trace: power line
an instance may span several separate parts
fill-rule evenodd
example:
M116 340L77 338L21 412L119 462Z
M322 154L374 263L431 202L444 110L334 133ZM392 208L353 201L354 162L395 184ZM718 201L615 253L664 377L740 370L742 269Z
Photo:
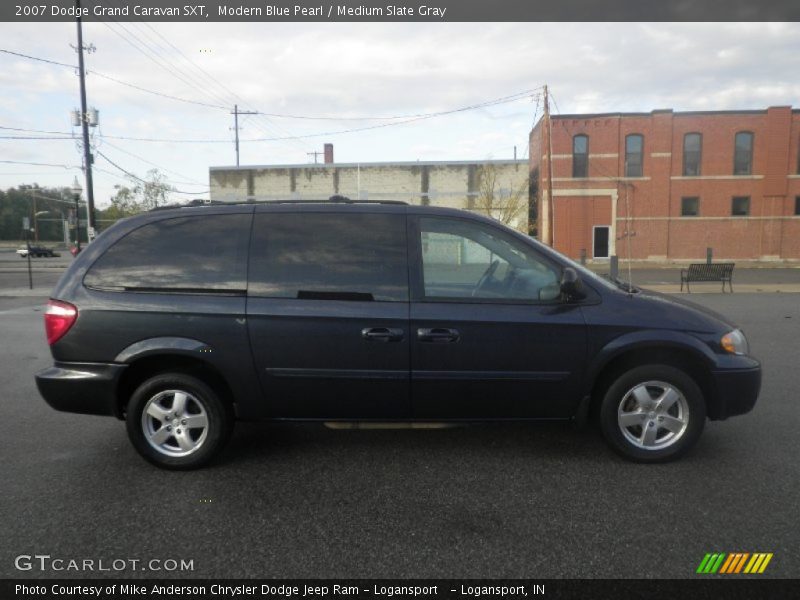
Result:
M16 164L36 166L61 167L65 169L80 169L80 166L75 166L60 164L49 163L33 162L10 160L0 160L0 163L5 164Z
M306 134L298 137L307 138L338 135L401 125L412 122L434 118L482 108L515 102L528 98L531 91L535 90L527 90L510 95L482 102L453 109L431 113L401 121L371 125L363 127L334 131ZM134 141L171 143L230 143L230 139L178 139L123 136L103 134L97 135L104 139L116 139ZM240 140L244 142L260 142L285 140L292 138L280 137L272 137L268 138L255 138ZM529 96L538 102L539 95ZM35 130L23 130L19 131L37 131Z
M185 103L197 105L217 109L228 110L228 107L184 98L151 90L135 84L129 83L93 70L87 70L88 73L143 92L165 98Z
M482 108L517 100L529 96L538 100L540 96L532 94L541 89L541 86L505 97L451 110L403 115L346 117L342 116L300 115L268 112L259 110L254 111L257 115L291 119L340 121L345 120L363 121L367 120L398 121L408 122L456 113L467 110ZM220 104L213 104L180 97L149 89L91 69L86 69L88 73L143 92L173 100L227 111L230 107ZM339 132L328 132L299 136L290 136L244 141L270 141L306 138L311 136L332 135L365 130L394 125L394 123L386 123L360 128L350 129ZM157 60L149 56L141 49L128 40L123 35L111 28L104 22L108 28L148 58L188 85L207 93L208 91L197 87L194 82L188 81ZM77 66L32 56L7 50L0 49L1 52L56 65L77 69ZM216 84L235 96L232 92L208 75ZM140 44L144 44L141 39L133 35ZM182 52L170 44L174 48L183 56ZM204 72L201 67L194 65L200 70ZM187 77L192 75L181 73ZM151 53L157 54L151 49Z
M189 177L179 172L167 168L153 162L107 141L104 141L105 144L115 149L141 161L155 167L183 178L187 181L175 181L178 183L182 183L190 185L200 185L205 187L209 187L205 183L201 183L196 180L193 180Z
M210 82L215 85L225 93L234 99L235 103L249 104L243 99L190 59L176 46L161 34L152 26L145 22L142 23L152 31L165 42L182 57L185 62L193 67ZM298 146L304 151L308 149L300 140L300 138L296 136L290 131L281 127L265 117L263 111L254 110L257 116L271 127L284 132L288 135L287 140L289 141L296 140ZM262 130L268 131L261 126ZM260 126L254 123L256 127Z
M75 139L72 137L62 137L40 136L0 136L0 139L19 140L70 140Z
M78 66L51 60L33 56L25 54L4 49L0 49L0 52L37 61L51 64L70 68L74 69L78 69Z
M214 98L218 101L227 102L225 98L209 89L208 83L198 82L193 74L188 73L173 62L161 52L164 48L159 45L157 41L153 43L153 39L142 29L137 29L142 36L147 38L148 42L138 36L131 30L117 23L128 35L133 37L141 48L134 46L142 52L151 60L171 74L190 86L200 91L201 93ZM150 29L164 39L166 39L155 31L151 26ZM175 46L170 43L180 54L182 54ZM213 82L222 87L220 84L211 78ZM146 53L144 53L142 49L146 50L151 56ZM119 35L125 39L125 37L115 31ZM226 92L231 93L227 88ZM132 23L132 28L136 25ZM125 40L130 44L130 40Z
M4 126L0 126L0 130L7 130L12 131L27 132L49 134L68 135L72 135L72 132L54 131L44 130L32 129Z
M446 115L519 101L528 97L518 94L476 104L430 114L426 116L388 123L379 124L356 128L315 133L302 135L297 137L306 139L310 138L345 134L396 126ZM185 139L121 136L101 134L101 138L130 140L135 141L171 143L230 143L230 140L222 139ZM288 140L292 138L282 137L271 137L267 138L253 138L240 140L244 142L262 142Z
M119 165L102 152L97 149L97 154L106 160L110 164L133 179L146 184L151 183L132 173ZM175 189L171 189L170 192L173 192L186 195L204 195L208 193L207 191L201 192L188 192Z
M176 77L189 86L199 90L203 94L225 101L223 97L209 89L207 84L199 84L194 80L194 76L189 74L173 63L160 52L163 48L156 43L157 50L130 30L119 23L114 23L130 37L136 40L136 44L108 24L104 22L104 25L149 59L174 77ZM292 132L286 132L290 134L287 139L298 139L290 133ZM235 97L236 95L225 89ZM217 81L217 85L221 86Z

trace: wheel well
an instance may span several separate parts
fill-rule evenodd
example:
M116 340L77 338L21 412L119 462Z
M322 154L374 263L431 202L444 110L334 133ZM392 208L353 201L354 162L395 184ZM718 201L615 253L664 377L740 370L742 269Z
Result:
M712 392L710 371L696 355L690 351L676 348L666 348L653 346L628 350L617 356L607 363L595 377L591 390L590 410L589 414L592 421L596 422L602 400L611 384L623 373L636 367L649 364L666 364L682 370L692 377L700 388L707 404L712 397ZM713 407L707 405L707 410L710 415L713 411Z
M134 361L124 371L120 379L117 390L117 414L118 418L124 418L127 403L134 391L146 380L161 373L172 372L178 372L196 377L209 385L232 409L235 404L234 397L226 381L215 367L203 361L190 357L178 355L151 355Z

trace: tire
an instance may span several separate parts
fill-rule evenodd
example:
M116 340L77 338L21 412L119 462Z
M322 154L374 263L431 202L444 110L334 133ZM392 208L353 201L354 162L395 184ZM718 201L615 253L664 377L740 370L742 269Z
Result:
M706 405L702 392L694 379L682 370L668 365L654 364L637 367L620 375L607 390L600 408L600 424L605 439L614 450L629 460L646 463L664 462L676 459L684 454L696 443L704 428L706 417Z
M198 378L180 373L166 373L150 378L137 388L128 402L126 417L126 426L130 440L135 448L145 459L162 468L180 470L199 468L213 459L225 444L232 429L233 413L214 390Z

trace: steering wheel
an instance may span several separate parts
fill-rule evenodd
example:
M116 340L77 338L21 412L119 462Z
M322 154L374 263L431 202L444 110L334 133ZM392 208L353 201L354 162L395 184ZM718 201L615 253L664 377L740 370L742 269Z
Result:
M499 260L495 259L490 264L480 278L473 290L471 296L476 297L481 290L486 284L492 276L497 269L499 265Z

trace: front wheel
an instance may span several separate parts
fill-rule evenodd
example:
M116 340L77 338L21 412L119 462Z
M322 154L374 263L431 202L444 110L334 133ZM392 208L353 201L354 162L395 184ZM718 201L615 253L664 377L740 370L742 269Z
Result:
M126 412L126 425L129 437L135 448L144 458L160 467L171 469L192 469L205 465L214 457L225 443L232 424L231 413L215 391L201 380L181 373L171 373L158 375L142 383L131 396Z
M680 369L667 365L654 364L637 367L619 376L608 389L603 399L600 412L600 419L603 435L612 448L625 457L638 462L663 462L675 459L682 455L696 443L704 427L706 416L706 407L702 392L692 377Z

